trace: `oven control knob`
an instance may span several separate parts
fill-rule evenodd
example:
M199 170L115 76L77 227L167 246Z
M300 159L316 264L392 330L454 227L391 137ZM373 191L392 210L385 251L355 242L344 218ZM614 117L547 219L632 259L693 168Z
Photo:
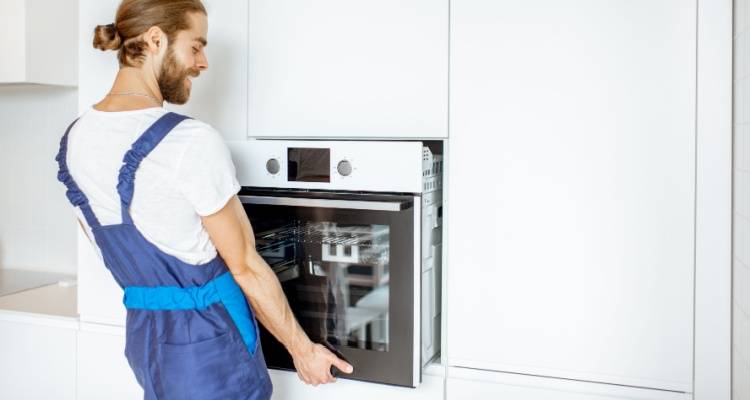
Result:
M352 173L352 168L351 163L347 160L343 160L338 163L337 168L338 173L343 176L348 176Z
M266 168L269 173L274 175L278 173L280 170L280 165L277 159L273 158L268 160L266 164Z

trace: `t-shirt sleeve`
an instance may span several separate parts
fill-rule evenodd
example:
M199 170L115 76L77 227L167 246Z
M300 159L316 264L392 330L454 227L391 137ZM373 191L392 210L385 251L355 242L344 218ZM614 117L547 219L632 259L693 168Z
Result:
M187 145L178 165L176 177L178 186L188 202L192 204L197 214L201 216L210 215L222 209L227 203L240 189L240 185L236 177L236 171L226 144L220 134L215 130L206 125L201 133L192 137Z

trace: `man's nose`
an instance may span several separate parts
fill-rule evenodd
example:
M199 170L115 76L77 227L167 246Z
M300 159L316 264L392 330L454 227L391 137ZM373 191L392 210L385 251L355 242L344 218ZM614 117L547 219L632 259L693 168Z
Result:
M203 52L201 52L198 57L196 61L196 68L197 68L202 71L208 68L208 62L207 58Z

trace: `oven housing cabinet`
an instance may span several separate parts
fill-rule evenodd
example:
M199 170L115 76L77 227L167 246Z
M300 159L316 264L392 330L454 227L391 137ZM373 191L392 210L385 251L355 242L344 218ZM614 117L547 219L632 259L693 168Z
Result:
M423 367L438 356L440 351L440 304L442 216L442 143L359 141L252 140L228 142L241 186L239 197L253 226L258 251L278 277L293 313L312 341L325 345L354 366L353 374L337 374L342 378L409 387L419 386ZM293 363L287 351L261 324L261 341L268 368L294 370Z

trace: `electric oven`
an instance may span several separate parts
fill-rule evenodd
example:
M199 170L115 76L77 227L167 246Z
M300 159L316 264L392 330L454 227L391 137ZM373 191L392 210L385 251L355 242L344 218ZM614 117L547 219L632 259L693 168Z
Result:
M416 387L420 381L422 367L439 353L440 317L439 291L442 196L441 178L442 158L421 142L251 140L229 143L242 187L239 197L253 226L257 250L277 276L295 316L312 341L325 345L354 366L354 373L340 377L397 385ZM294 369L291 357L275 338L261 327L261 341L268 368Z

